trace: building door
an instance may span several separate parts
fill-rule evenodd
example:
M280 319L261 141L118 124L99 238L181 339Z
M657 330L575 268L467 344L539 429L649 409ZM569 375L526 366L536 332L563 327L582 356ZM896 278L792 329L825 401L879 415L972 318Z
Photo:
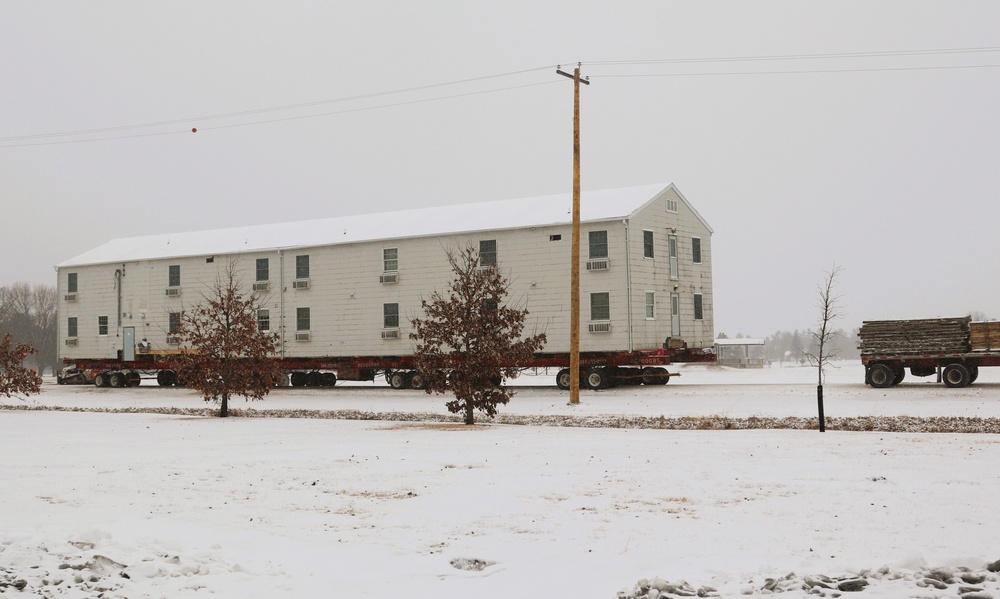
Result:
M123 361L130 362L135 360L135 327L123 327L123 336L122 359Z
M680 305L679 294L673 292L670 297L671 311L671 338L680 338Z

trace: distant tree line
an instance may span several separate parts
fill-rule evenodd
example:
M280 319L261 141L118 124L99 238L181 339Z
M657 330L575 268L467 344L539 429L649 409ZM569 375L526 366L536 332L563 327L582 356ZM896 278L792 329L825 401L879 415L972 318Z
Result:
M9 333L14 343L29 345L38 353L27 355L24 361L25 367L37 369L40 375L46 368L51 368L54 373L57 369L57 355L56 290L54 286L20 282L7 286L0 287L0 337Z
M763 357L768 363L777 364L793 363L805 365L809 363L808 355L818 355L817 339L812 330L804 330L784 331L780 330L765 338L765 345L763 349ZM860 359L858 329L847 330L837 329L830 333L824 353L834 359L845 359L849 360ZM718 338L728 338L725 333L720 333ZM743 333L739 333L733 338L744 338Z

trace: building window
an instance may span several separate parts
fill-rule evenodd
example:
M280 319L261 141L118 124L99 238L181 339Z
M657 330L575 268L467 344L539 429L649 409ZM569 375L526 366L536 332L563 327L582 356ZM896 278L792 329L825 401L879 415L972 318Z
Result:
M107 336L109 327L109 316L98 316L98 334L101 336Z
M260 282L269 281L269 258L260 258L256 260L256 281Z
M677 235L668 235L668 252L669 256L670 278L675 279L679 278L678 252Z
M481 267L495 267L497 264L497 240L481 240L479 250Z
M383 272L394 272L398 271L398 248L387 248L383 250Z
M296 310L296 331L309 331L311 324L311 316L309 307L298 307Z
M694 301L694 320L703 320L703 295L697 293L693 295Z
M78 336L78 321L77 317L69 317L67 320L67 336L72 338Z
M261 332L269 332L270 328L270 323L269 310L265 309L258 310L257 318L258 324L258 330Z
M608 235L606 230L601 231L593 231L589 232L589 259L599 259L608 258Z
M309 255L296 255L295 278L298 279L308 279L310 276Z
M695 264L700 264L702 261L701 243L701 239L697 237L693 237L691 241L692 241L692 259Z
M170 265L168 268L168 287L176 287L180 286L181 282L180 275L180 265Z
M398 303L385 303L383 306L383 327L387 329L399 328L399 307Z
M67 293L77 293L77 284L78 280L77 277L77 273L68 273L67 280Z
M169 313L168 330L168 334L173 335L177 333L180 327L181 313L177 312Z
M646 291L645 294L645 317L648 319L655 319L655 292Z
M610 320L610 296L609 292L590 293L590 320L595 321L606 320Z
M647 230L643 230L643 246L644 258L654 258L654 244L653 231Z

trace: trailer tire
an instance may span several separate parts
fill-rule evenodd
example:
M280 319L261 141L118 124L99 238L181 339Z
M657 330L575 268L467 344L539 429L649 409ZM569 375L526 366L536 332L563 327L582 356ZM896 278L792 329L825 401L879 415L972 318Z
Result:
M969 384L973 383L977 380L979 373L979 369L978 365L968 365L967 368L969 371L970 376L969 380Z
M957 363L946 365L943 371L942 376L945 386L953 388L959 388L967 386L970 382L970 372L963 364Z
M177 381L177 377L175 372L170 370L161 370L157 372L157 384L162 387L167 387L176 385Z
M331 372L326 372L321 374L321 385L324 387L334 387L337 382L337 377L335 373Z
M871 386L875 388L886 388L892 385L896 377L895 373L891 367L882 363L870 366L867 373L867 378Z
M290 376L290 384L294 387L303 387L306 385L306 381L307 377L306 373L299 371L293 371Z
M125 374L126 386L131 387L135 387L140 386L141 382L141 377L138 372L134 371L130 371Z
M109 383L112 388L122 388L126 386L126 380L124 374L119 372L114 372L109 375Z
M894 386L900 384L904 380L906 373L905 368L899 367L895 369L894 377L892 384Z
M410 379L410 387L414 389L421 390L426 389L426 380L424 376L417 372L412 372Z
M571 375L571 369L565 368L559 371L556 376L556 385L559 390L569 390L572 382Z
M602 367L590 369L587 374L586 381L588 388L595 390L607 388L609 384L609 378L607 370Z
M95 386L100 387L107 387L109 383L108 376L106 373L97 373L94 378L94 382Z
M405 372L401 371L393 371L388 377L389 386L395 389L404 389L408 387L409 382L409 378Z

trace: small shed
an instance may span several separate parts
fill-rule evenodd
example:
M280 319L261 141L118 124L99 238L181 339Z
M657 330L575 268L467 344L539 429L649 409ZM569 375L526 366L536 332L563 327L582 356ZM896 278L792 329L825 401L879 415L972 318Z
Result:
M738 338L732 339L715 339L715 347L718 365L742 368L762 368L766 360L764 348L766 340L758 338Z

